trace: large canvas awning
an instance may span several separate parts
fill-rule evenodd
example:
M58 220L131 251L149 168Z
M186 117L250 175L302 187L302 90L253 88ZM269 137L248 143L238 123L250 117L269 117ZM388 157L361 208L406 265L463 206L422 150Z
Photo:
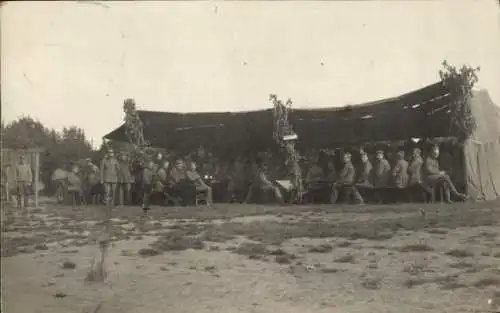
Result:
M446 137L452 135L447 117L447 102L448 92L440 82L397 97L352 106L317 109L293 109L290 115L291 122L302 143L310 147L327 147L385 140L402 140L414 137ZM273 120L272 109L246 112L182 113L145 111L137 111L144 124L144 136L154 146L173 148L202 145L217 147L226 147L230 145L241 148L261 148L272 144ZM105 136L106 139L126 141L125 129L124 124Z

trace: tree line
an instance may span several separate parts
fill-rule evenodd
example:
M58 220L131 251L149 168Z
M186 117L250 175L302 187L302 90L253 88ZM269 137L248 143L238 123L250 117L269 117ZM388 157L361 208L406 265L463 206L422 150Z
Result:
M76 126L65 127L60 131L55 130L44 126L41 122L28 116L25 116L6 124L2 121L1 126L2 148L18 149L35 148L43 148L44 150L40 157L40 178L47 188L52 185L50 181L52 173L58 168L68 169L71 164L85 158L91 158L94 162L98 164L102 158L104 146L98 149L93 149L91 142L86 136L84 130Z

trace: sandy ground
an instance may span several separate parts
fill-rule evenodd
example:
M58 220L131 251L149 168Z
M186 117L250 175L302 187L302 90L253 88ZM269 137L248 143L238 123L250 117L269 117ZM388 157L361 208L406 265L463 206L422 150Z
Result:
M494 306L486 304L489 298L500 305L500 204L482 204L449 206L443 205L399 205L380 207L262 207L221 205L213 208L157 208L150 221L140 221L140 209L129 207L115 210L114 227L116 234L106 262L108 277L107 283L92 283L84 281L91 259L98 251L92 241L102 207L77 208L63 207L47 204L41 209L32 210L28 216L6 213L6 225L2 231L2 291L3 313L54 312L102 313L211 312L332 312L495 312ZM157 255L141 255L140 251L170 232L177 232L191 238L202 238L203 247L155 250ZM64 269L63 263L74 262L75 268ZM265 247L246 253L243 247ZM206 235L208 228L217 232Z

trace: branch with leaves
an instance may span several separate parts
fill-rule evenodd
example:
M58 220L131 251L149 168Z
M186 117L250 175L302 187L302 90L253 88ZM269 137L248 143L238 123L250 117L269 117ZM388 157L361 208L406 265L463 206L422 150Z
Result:
M472 134L476 128L477 125L471 110L470 101L472 94L472 90L474 86L478 81L477 72L481 69L478 67L474 68L464 65L459 69L451 65L445 60L442 64L444 68L439 71L439 73L441 80L445 87L450 93L451 100L450 105L450 114L452 125L459 131L459 137L463 140Z
M127 137L129 141L133 148L131 157L135 161L142 165L144 165L148 159L149 143L145 139L143 131L143 124L136 109L136 105L135 100L129 98L124 101L123 109L125 114L125 129Z
M290 141L286 141L284 137L295 134L289 121L289 113L292 103L291 99L287 100L286 104L279 100L276 95L272 94L270 96L270 100L273 104L273 110L274 126L273 137L282 150L286 153L286 159L285 163L289 169L294 189L294 201L300 202L303 194L302 175L299 163L299 157L295 149L294 143Z

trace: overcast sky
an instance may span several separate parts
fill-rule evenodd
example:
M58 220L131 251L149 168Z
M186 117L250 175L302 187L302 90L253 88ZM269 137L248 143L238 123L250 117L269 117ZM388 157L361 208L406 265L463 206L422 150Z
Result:
M269 107L268 95L275 92L281 99L292 98L296 107L340 106L395 96L437 81L441 62L445 59L456 65L467 64L481 66L479 87L488 89L495 103L500 104L500 8L497 0L471 1L441 1L262 2L108 2L101 4L61 2L11 2L3 5L1 11L1 40L2 118L8 122L22 115L30 115L49 127L59 129L64 126L77 125L83 128L96 145L100 144L102 136L121 124L123 118L122 103L126 97L135 98L139 109L182 112L250 110Z

